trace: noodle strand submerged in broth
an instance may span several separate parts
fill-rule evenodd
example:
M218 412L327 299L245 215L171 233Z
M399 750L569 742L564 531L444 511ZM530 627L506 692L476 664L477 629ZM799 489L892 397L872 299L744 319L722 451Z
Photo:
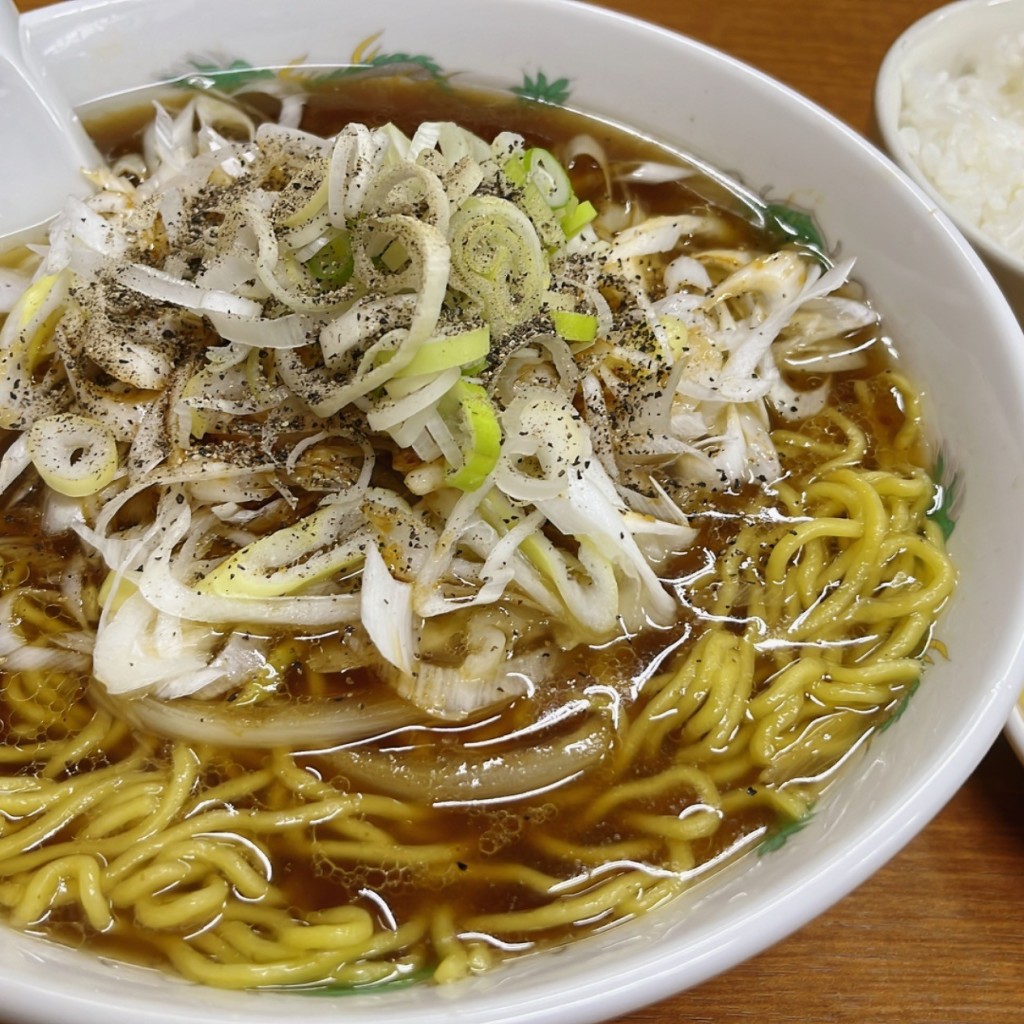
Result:
M840 268L752 227L703 183L666 171L661 150L565 112L402 82L373 82L311 96L305 126L330 142L254 122L211 96L162 122L190 128L176 171L150 131L119 150L79 228L57 228L43 260L11 254L33 284L2 330L3 477L0 900L12 925L220 987L371 985L405 977L450 981L631 917L670 899L721 863L808 813L826 783L916 687L936 617L956 582L937 523L917 393L888 361L878 320Z

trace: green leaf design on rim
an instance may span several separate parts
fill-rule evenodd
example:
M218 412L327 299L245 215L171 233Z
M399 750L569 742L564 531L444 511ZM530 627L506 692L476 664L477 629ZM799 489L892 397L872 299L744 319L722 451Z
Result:
M319 997L339 997L370 993L392 992L421 984L429 980L433 975L432 968L422 967L404 975L380 982L355 985L335 984L321 985L308 988L298 988L289 990L299 995Z
M272 79L276 77L276 73L271 69L255 67L242 59L232 59L225 63L217 63L210 60L198 59L191 59L187 62L192 70L181 73L165 76L174 86L194 89L207 87L211 81L219 89L225 92L232 92L240 90L254 81Z
M185 58L186 70L175 70L158 76L160 80L188 90L215 87L224 92L236 92L259 80L286 79L298 87L319 85L342 78L381 75L400 75L410 77L422 77L443 82L448 77L436 60L427 54L396 51L383 52L377 44L382 32L378 32L363 39L353 48L347 63L324 70L303 67L304 58L299 58L280 68L257 67L242 58L218 57Z
M942 531L944 539L948 540L954 531L962 497L962 474L958 471L949 469L944 451L940 451L933 469L930 475L934 485L934 504L927 514L929 519L935 522Z
M385 69L392 74L408 74L422 73L427 77L437 80L445 80L446 76L441 67L432 57L422 54L409 54L401 52L378 54L363 62L338 68L314 78L316 82L325 82L365 74L374 69Z
M511 92L525 99L557 105L564 105L570 97L570 80L563 77L550 82L543 71L538 71L535 78L531 78L528 74L524 73L522 84L511 87Z
M199 89L213 86L225 92L238 91L256 81L286 76L293 80L306 78L311 84L320 84L347 78L377 74L419 75L438 81L447 81L449 76L434 57L428 54L381 50L377 44L382 32L378 32L361 40L354 48L346 64L320 72L302 70L300 60L281 70L255 66L241 58L186 58L187 70L176 70L157 77L161 80L182 88ZM550 79L542 69L532 76L524 71L522 83L510 87L510 91L524 99L556 105L565 105L571 96L571 80L566 77Z
M911 699L918 689L921 681L919 676L911 682L890 715L883 723L879 729L879 733L884 732L899 720L907 710Z
M803 830L813 820L814 812L809 811L800 818L781 824L770 832L757 848L758 857L773 852L783 847L790 837Z
M767 203L766 210L767 227L782 241L791 241L799 243L819 253L824 254L826 243L812 215L798 208L781 203Z

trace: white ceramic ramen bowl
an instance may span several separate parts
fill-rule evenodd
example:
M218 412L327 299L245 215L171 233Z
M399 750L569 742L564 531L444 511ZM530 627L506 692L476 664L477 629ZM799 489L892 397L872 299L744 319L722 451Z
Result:
M1016 38L1024 34L1024 2L1020 0L958 0L929 14L908 28L891 47L880 68L876 83L875 99L876 121L886 148L892 157L958 227L984 259L1020 317L1024 317L1024 258L1002 245L972 220L963 205L951 202L924 172L912 152L903 133L906 84L913 75L931 75L946 72L955 77L971 71L977 61L989 53L1000 39ZM982 188L985 182L978 177L977 184Z
M444 69L499 86L538 91L690 149L772 196L810 207L842 255L858 254L856 272L885 316L908 369L923 387L934 428L956 481L958 524L950 544L963 578L939 629L950 659L937 658L903 717L869 746L858 765L831 788L807 827L770 855L752 855L672 905L559 951L529 958L463 983L334 998L297 994L206 991L157 973L110 963L0 928L0 988L6 1020L88 1024L251 1024L300 1018L308 1024L344 1019L349 1024L589 1023L621 1014L700 982L771 945L828 907L876 870L931 819L982 758L1008 717L1024 673L1024 536L1017 523L1024 485L1024 337L987 270L930 200L867 142L793 92L719 53L655 28L567 0L379 0L372 4L340 4L335 0L72 0L25 17L26 40L77 104L187 70L193 64L336 62L400 53L424 56Z

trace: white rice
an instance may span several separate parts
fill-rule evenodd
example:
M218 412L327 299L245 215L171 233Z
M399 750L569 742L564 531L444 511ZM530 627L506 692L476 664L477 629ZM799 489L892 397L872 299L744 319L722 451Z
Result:
M916 72L907 76L903 84L903 104L899 134L911 157L937 190L964 218L1010 252L1024 258L1024 33L1000 38L959 72Z

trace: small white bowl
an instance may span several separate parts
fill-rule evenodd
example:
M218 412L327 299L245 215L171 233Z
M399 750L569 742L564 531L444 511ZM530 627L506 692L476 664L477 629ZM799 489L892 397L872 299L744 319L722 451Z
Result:
M1024 258L1008 250L983 231L937 190L910 153L901 134L904 87L909 75L920 72L933 73L945 71L956 74L964 70L975 55L985 52L1002 34L1024 32L1024 0L959 0L932 12L916 22L897 39L882 62L876 82L875 107L877 125L886 148L891 156L952 220L986 262L1019 317L1024 321Z
M1006 737L1020 760L1024 763L1024 695L1012 711L1005 730Z

